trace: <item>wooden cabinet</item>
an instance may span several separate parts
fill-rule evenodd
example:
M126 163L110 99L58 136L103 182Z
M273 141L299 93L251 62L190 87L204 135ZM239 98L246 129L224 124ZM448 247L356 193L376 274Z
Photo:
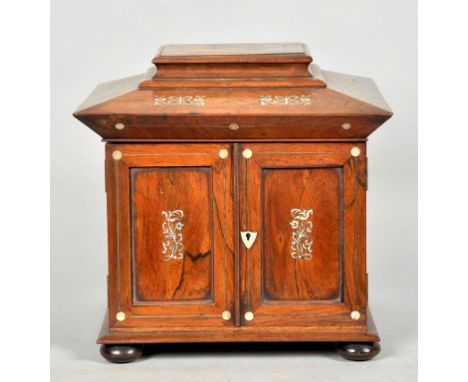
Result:
M288 341L337 341L340 353L348 359L370 359L379 352L379 341L367 304L366 237L367 136L392 115L371 80L325 72L310 64L311 58L302 44L243 44L229 46L165 46L154 60L158 71L99 86L74 115L106 140L106 183L109 239L108 310L99 339L103 356L112 362L128 362L141 355L141 344L168 342Z

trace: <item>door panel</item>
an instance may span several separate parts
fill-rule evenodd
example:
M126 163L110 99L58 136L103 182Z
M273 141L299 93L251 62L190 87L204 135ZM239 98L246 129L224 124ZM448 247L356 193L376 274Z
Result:
M232 187L231 155L230 146L225 144L172 144L145 145L107 144L107 156L109 220L110 241L109 288L110 323L113 330L129 327L177 327L224 326L234 324L234 315L226 321L221 316L224 311L234 312L234 246L233 227L234 217L231 191ZM125 312L125 319L120 321L115 318L118 312Z
M307 325L320 324L358 325L364 323L367 294L365 262L365 159L365 146L360 144L243 144L240 148L240 229L258 234L252 247L240 246L242 321L243 325ZM361 320L351 321L350 312L357 309L361 314ZM361 150L360 157L351 156L351 149L357 145ZM242 156L244 149L249 149L252 155ZM243 316L248 312L247 319Z
M133 281L134 303L145 303L157 301L210 301L212 297L213 260L212 251L213 213L210 202L211 172L209 167L190 168L176 167L147 168L131 168L132 233L133 241Z
M261 198L263 205L262 223L263 245L262 251L263 269L263 301L291 301L296 300L312 302L318 300L339 300L341 293L341 252L340 248L341 236L340 227L342 214L340 201L342 172L340 168L291 168L265 168L262 172L262 193Z

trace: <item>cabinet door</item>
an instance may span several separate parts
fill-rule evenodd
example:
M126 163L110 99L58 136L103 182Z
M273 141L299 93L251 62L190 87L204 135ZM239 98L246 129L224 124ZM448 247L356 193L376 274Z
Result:
M315 144L245 144L240 147L240 186L241 270L242 321L245 325L362 325L365 321L365 310L367 295L367 286L365 264L365 209L366 167L365 144ZM360 317L355 313L351 316L352 311L360 312Z
M224 144L148 144L142 145L108 144L106 159L109 218L109 321L113 330L131 327L156 327L160 330L169 327L193 328L203 326L220 326L231 325L234 318L222 312L233 312L234 265L233 210L231 191L231 146Z

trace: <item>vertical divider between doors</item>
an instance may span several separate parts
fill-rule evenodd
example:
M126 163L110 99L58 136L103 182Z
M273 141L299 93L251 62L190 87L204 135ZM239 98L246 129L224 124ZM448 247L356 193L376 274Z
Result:
M240 202L239 197L240 193L239 180L239 159L240 145L237 143L233 143L233 168L234 180L233 185L235 222L234 230L235 240L235 280L235 326L241 326L241 313L240 274L240 243L239 239L240 225Z

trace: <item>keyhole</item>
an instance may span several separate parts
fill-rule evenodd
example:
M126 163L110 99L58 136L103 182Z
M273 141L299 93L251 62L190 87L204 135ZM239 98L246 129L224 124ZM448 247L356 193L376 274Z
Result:
M246 233L246 237L249 242L250 240L251 234L250 233Z

